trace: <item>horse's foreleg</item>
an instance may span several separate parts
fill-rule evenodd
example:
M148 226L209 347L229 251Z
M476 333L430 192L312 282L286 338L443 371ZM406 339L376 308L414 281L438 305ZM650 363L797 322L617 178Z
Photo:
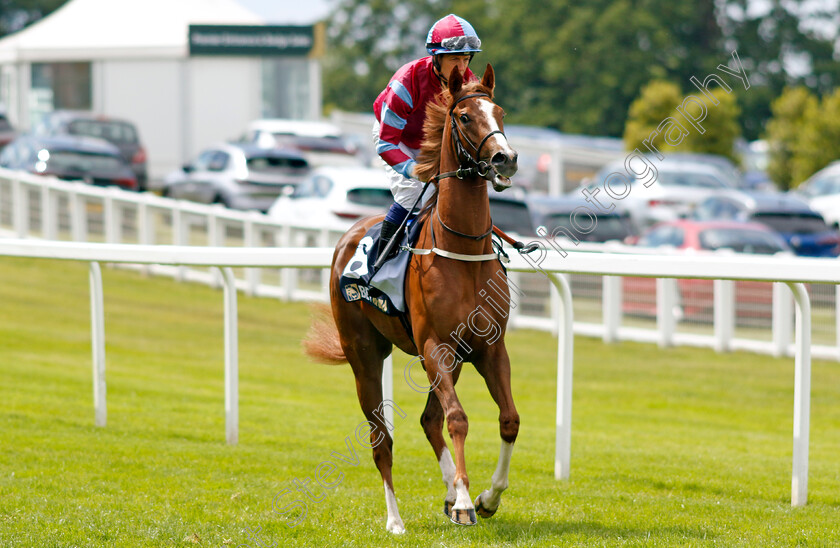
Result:
M455 465L442 433L444 418L443 410L437 397L434 393L429 393L426 405L421 417L421 424L441 469L443 481L447 489L444 505L444 512L449 518L456 499L456 493L454 485L455 473Z
M495 352L485 360L479 360L476 364L477 369L484 378L492 397L499 407L500 436L502 440L499 458L496 469L491 479L491 488L484 491L474 500L477 513L484 518L492 517L500 506L502 492L508 487L508 476L512 452L519 428L519 416L514 405L510 385L510 366L508 354L502 342L499 342Z
M467 475L464 450L465 440L468 430L468 423L467 416L454 390L454 383L461 364L455 365L455 375L447 368L436 362L434 358L434 343L430 341L426 345L426 365L427 375L434 386L434 390L446 420L448 430L453 446L455 469L453 484L455 492L455 503L452 507L449 518L456 523L466 525L476 524L475 509L469 494L469 480ZM441 463L442 469L446 475L445 463Z

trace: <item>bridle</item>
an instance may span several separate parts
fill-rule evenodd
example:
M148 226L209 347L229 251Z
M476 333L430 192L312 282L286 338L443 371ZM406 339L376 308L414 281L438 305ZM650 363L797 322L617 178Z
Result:
M460 165L458 170L439 174L432 178L437 182L445 178L454 177L461 179L475 175L487 179L491 170L495 172L495 168L491 164L479 160L481 150L490 137L496 134L506 135L500 130L493 130L483 137L477 146L472 142L459 125L455 113L456 106L461 102L468 99L479 97L491 97L486 93L473 93L461 97L450 107L449 112L452 138ZM462 139L473 149L474 155L469 153L464 147Z
M460 167L456 171L441 173L427 180L417 198L409 211L413 211L431 183L440 181L447 178L463 179L477 175L482 178L492 181L498 174L493 165L479 160L481 149L491 136L498 134L505 135L501 130L493 130L483 137L477 146L466 136L457 121L454 109L461 102L467 99L479 97L491 97L486 93L472 93L459 98L449 109L452 131L452 137ZM495 232L500 241L490 239L494 252L476 255L455 253L438 248L435 242L434 219L429 226L431 235L432 247L428 249L419 249L408 246L401 247L414 255L424 255L435 254L455 260L470 262L498 260L508 263L509 259L503 248L502 238L511 243L521 253L529 253L537 248L534 242L527 247L507 236L497 229ZM460 237L479 241L494 233L494 227L491 219L490 229L479 235L466 234L452 229L443 222L435 206L435 219L447 231ZM380 254L373 268L379 270L397 237L393 237L387 246L384 253ZM397 234L402 233L408 219L408 215L397 230ZM475 151L473 156L464 147L462 139ZM488 177L492 171L492 178Z
M488 176L492 171L494 176L496 171L492 164L479 160L481 150L490 137L498 133L504 136L504 132L500 130L493 130L483 137L479 144L475 145L463 131L457 120L455 109L458 104L465 100L478 97L491 97L486 93L475 93L465 95L453 103L449 110L452 138L456 151L456 155L459 161L459 170L439 174L432 178L437 182L443 179L453 177L460 179L476 175L484 179L491 180ZM491 234L493 228L492 219L490 228L484 233L479 235L466 234L455 230L446 225L441 219L438 211L436 211L436 217L439 224L449 232L461 237L474 240L481 240ZM471 154L465 148L462 139L472 148L475 154Z

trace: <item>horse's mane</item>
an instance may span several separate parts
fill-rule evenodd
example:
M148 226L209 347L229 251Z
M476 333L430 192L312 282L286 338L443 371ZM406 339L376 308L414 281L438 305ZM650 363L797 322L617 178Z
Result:
M417 160L416 173L418 179L426 181L439 174L443 135L445 125L448 121L449 109L459 98L469 93L487 93L492 100L493 90L484 86L479 82L471 82L464 85L454 98L448 89L444 90L438 97L438 101L430 101L427 106L425 120L423 129L424 137Z

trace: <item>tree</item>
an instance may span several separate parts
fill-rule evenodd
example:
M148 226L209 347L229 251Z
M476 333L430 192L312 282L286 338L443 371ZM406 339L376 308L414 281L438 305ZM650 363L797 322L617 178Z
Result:
M632 150L638 148L643 151L649 150L645 140L663 153L674 151L706 153L721 155L734 160L734 144L741 131L737 121L739 111L734 93L716 87L712 93L715 101L698 92L684 95L676 84L664 81L652 81L643 88L640 95L631 105L624 135L625 149ZM688 116L696 120L694 124L676 109L682 107ZM702 106L695 101L702 101Z
M430 3L412 0L400 3L397 8L383 1L343 0L329 23L329 57L324 73L326 103L348 110L369 111L371 103L393 73L402 63L425 54L422 45L426 32L434 20L453 11L469 20L480 34L484 51L476 56L474 67L480 74L486 62L492 62L497 74L497 96L509 115L506 121L553 127L567 132L606 135L621 135L629 106L643 85L651 79L668 77L687 82L690 76L706 74L725 58L719 52L720 32L716 24L714 0L702 0L690 3L675 3L668 0L592 0L583 4L569 0L538 2L531 0L440 0Z
M68 0L0 0L0 36L14 32L50 14Z
M746 0L724 0L721 11L721 26L727 51L736 49L750 77L751 89L740 99L743 110L742 121L747 139L755 139L764 133L766 123L771 116L771 102L783 92L784 88L803 85L820 95L830 93L840 82L840 67L834 57L834 45L837 35L834 11L823 3L804 0L765 0L761 2Z
M340 0L329 25L329 52L324 74L326 104L353 111L369 111L377 94L400 64L425 54L421 44L432 21L453 11L471 21L481 36L484 51L476 56L473 67L480 73L489 60L497 72L497 97L508 113L507 122L547 126L571 133L622 136L629 107L645 84L658 78L673 81L686 88L692 75L701 80L737 50L752 86L738 97L740 123L748 140L763 135L772 100L780 95L785 86L804 85L819 95L830 93L840 84L840 65L833 56L837 33L832 11L811 0L701 0L677 3L670 0L555 0L547 3L533 0L404 0L395 6L383 0Z
M497 70L500 101L510 114L509 121L554 127L566 132L617 136L622 134L628 107L644 84L654 78L668 78L687 82L689 77L714 67L721 61L715 46L720 35L714 21L714 2L710 0L688 3L678 3L661 0L634 1L626 0L594 0L584 3L570 1L538 2L526 0L478 2L476 26L494 30L487 40L487 52Z
M793 181L793 159L796 142L805 123L805 112L815 109L819 100L804 86L786 88L782 94L771 104L772 119L767 124L766 138L770 147L770 160L768 168L768 174L775 183L782 189L790 189Z
M431 8L428 3L420 0L405 0L396 5L385 0L343 0L327 22L328 51L324 63L324 93L326 108L338 108L349 111L370 112L374 100L396 70L408 61L426 55L424 44L428 30L435 20L449 13L452 4L448 0L433 2Z
M703 94L695 94L705 103L706 115L701 124L706 131L702 133L693 130L686 138L686 149L693 152L714 154L727 157L737 164L741 161L735 153L735 142L741 135L741 127L738 121L741 112L736 99L735 90L731 92L716 87L712 93L718 104ZM691 113L695 109L689 109Z
M673 116L675 108L680 104L682 97L679 86L671 82L659 80L655 80L647 84L642 90L638 98L631 104L623 138L626 150L631 151L636 149L645 150L644 140L657 130L658 126L669 117Z
M840 157L840 88L833 93L824 97L817 105L816 101L807 102L800 129L794 141L791 169L792 182L797 185L814 173Z

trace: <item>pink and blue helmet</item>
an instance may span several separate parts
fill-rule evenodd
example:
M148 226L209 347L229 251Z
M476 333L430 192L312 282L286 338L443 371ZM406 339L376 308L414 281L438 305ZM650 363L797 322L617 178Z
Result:
M449 14L435 23L429 31L426 41L426 48L430 55L435 56L440 54L463 53L473 53L480 52L481 41L471 24L464 19L453 14Z

